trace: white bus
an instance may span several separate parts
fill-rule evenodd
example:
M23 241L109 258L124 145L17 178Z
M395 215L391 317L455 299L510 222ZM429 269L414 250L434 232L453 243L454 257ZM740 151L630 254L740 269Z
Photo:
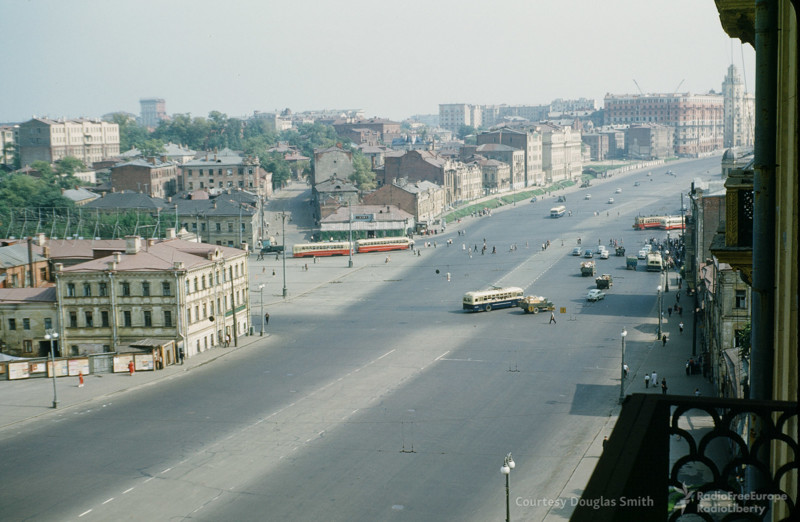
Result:
M555 207L551 208L550 213L551 218L558 218L564 216L566 212L566 208L564 205L560 205Z
M684 220L682 216L665 216L660 219L659 228L666 230L680 229L684 229Z
M501 308L516 307L523 296L523 289L516 287L508 287L504 288L495 288L487 290L467 292L463 298L463 309L469 311L490 311L494 309Z

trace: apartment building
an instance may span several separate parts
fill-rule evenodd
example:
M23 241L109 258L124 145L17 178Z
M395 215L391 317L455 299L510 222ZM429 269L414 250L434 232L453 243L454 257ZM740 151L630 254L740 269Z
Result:
M479 197L482 193L482 174L479 166L474 164L468 165L456 160L448 159L431 151L413 150L404 153L387 155L385 159L382 184L385 185L403 179L413 182L420 181L429 181L443 187L445 191L445 204L450 205L460 201L467 201Z
M629 125L650 123L666 125L674 129L674 151L676 155L686 157L697 157L709 154L723 147L724 108L724 99L722 95L714 94L686 94L610 95L605 96L605 124L616 125L625 124Z
M139 192L155 198L166 198L176 194L178 186L178 168L175 163L152 157L145 159L137 159L116 165L111 168L111 184L112 190L120 192L126 191Z
M18 150L22 167L37 161L53 163L67 156L75 157L88 166L107 158L119 155L119 128L117 124L96 120L83 119L65 120L53 120L46 118L34 118L19 125L18 140Z
M57 305L56 290L53 286L39 288L0 288L0 353L18 357L44 357L50 353L50 342L44 338L47 333L53 331L57 328L58 309ZM56 340L53 347L56 356L60 355L59 344Z
M65 356L116 351L117 346L147 338L173 340L189 357L230 340L235 345L248 331L250 313L247 252L237 249L173 239L161 241L127 237L124 251L70 266L55 264L59 337Z
M471 126L475 128L482 126L482 108L478 105L457 103L453 104L439 104L439 126L456 134L462 126Z
M355 171L353 164L353 157L352 152L343 149L339 146L317 149L314 150L314 155L313 176L311 181L313 185L335 178L339 180L347 180Z
M0 126L0 166L11 168L14 166L14 152L16 148L16 141L15 136L17 128L14 126Z
M673 156L673 140L674 128L657 124L638 124L636 125L631 125L625 132L626 154L629 159L649 160L654 159L666 159Z
M211 191L242 189L251 192L263 197L271 197L273 192L272 183L272 174L261 168L259 157L247 155L226 148L218 152L208 152L201 158L194 159L179 166L179 191L194 191L200 189Z
M727 148L739 147L752 148L754 144L755 112L755 98L754 94L746 92L746 87L736 67L732 64L728 67L728 72L722 84L722 93L724 100L723 146Z
M165 100L161 98L145 98L140 100L141 111L139 120L140 124L151 130L157 128L161 121L168 119L165 106Z
M441 215L445 207L445 190L440 186L432 182L423 180L410 182L406 179L401 179L386 185L384 185L369 194L364 195L363 200L364 205L389 205L394 206L414 216L419 232L433 225L434 221Z
M477 136L477 144L480 146L488 144L499 144L523 151L524 156L524 179L520 180L515 176L512 188L514 190L543 184L545 180L543 169L543 136L535 126L523 129L516 129L504 128L482 133ZM498 157L494 159L502 159Z

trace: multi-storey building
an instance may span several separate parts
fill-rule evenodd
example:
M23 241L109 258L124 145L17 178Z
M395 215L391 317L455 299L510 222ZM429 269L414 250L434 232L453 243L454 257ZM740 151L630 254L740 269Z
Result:
M457 103L455 104L439 104L439 125L443 128L451 131L456 134L462 126L470 126L476 128L482 126L482 107L478 105Z
M227 341L237 344L239 337L247 334L250 314L249 300L247 252L237 249L172 239L161 241L127 237L125 251L67 267L56 263L55 270L59 316L56 323L60 328L60 343L67 355L115 351L119 344L147 338L173 340L189 357Z
M56 329L58 313L57 308L56 289L51 286L42 288L0 288L0 353L6 354L17 357L44 357L50 353L50 342L43 337ZM53 347L56 356L60 355L59 344L56 340Z
M521 149L498 143L485 143L474 147L475 154L482 156L490 160L494 160L502 162L509 166L509 179L505 182L501 179L497 185L493 185L496 191L501 191L526 187L525 180L525 151ZM470 150L469 146L464 149Z
M754 112L755 106L754 95L746 93L746 88L735 66L731 64L728 69L728 73L722 84L722 93L724 100L724 117L723 144L725 148L738 147L744 147L749 148L753 146L754 142L755 117Z
M11 168L14 166L14 156L16 148L16 141L15 137L16 131L16 126L0 126L0 166L3 166Z
M392 154L386 155L382 183L386 185L404 178L410 182L421 181L430 181L442 187L445 191L445 203L449 205L459 201L465 201L477 198L482 194L482 174L478 165L467 165L461 162L445 158L431 151L412 150L401 154Z
M445 207L445 191L440 185L427 181L408 182L405 178L383 186L364 196L363 201L364 205L393 205L414 216L418 230L421 231L432 225L437 217L441 215Z
M206 153L204 157L188 161L180 166L179 185L179 191L194 191L200 189L212 191L217 190L241 189L251 192L263 197L270 197L273 191L272 184L272 174L260 167L259 157L247 155L227 149L212 153Z
M168 119L165 107L165 100L160 98L145 98L140 100L141 113L140 118L140 123L149 129L156 129L162 120Z
M674 131L674 141L675 153L679 156L697 157L711 153L722 148L723 144L724 102L723 96L716 94L686 94L610 95L605 96L605 124L613 125L655 123L672 127Z
M546 182L551 183L563 180L574 180L580 178L583 164L581 151L582 145L580 132L574 130L570 127L562 127L547 123L542 123L536 126L542 137L542 166Z
M73 120L53 120L45 118L35 118L19 125L18 148L21 166L29 165L35 161L42 161L53 163L67 156L75 157L88 166L105 158L119 155L119 128L117 124L96 120L81 119Z
M638 159L642 160L659 159L665 159L673 156L673 135L674 131L672 127L656 124L636 124L629 127L625 132L626 155L630 159Z
M178 185L178 169L176 164L152 157L146 159L140 159L118 164L111 168L111 186L114 191L128 191L141 192L155 198L165 198L176 194Z
M10 288L39 287L48 284L50 277L48 261L42 246L41 239L34 244L29 245L21 243L0 247L0 288Z
M314 160L312 185L326 181L333 178L341 180L347 180L355 171L353 164L353 157L352 152L343 149L339 146L331 147L314 150Z
M545 180L543 169L543 144L542 135L537 128L515 129L502 128L497 130L478 134L477 141L478 146L489 144L500 144L523 151L525 164L525 174L523 180L514 179L512 190L543 184Z
M589 160L594 161L603 161L607 158L611 157L609 153L609 138L608 134L592 133L582 133L581 140L589 148Z
M348 137L357 144L364 143L372 145L376 145L380 142L387 144L401 135L401 124L399 123L380 118L358 119L347 119L334 121L332 125L338 135ZM377 141L371 142L376 139L377 137Z

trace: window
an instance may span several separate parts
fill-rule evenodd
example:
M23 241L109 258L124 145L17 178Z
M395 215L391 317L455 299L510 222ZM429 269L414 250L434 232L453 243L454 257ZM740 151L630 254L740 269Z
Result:
M191 307L187 307L186 312L187 322L190 323L192 322L191 317Z
M83 285L83 296L86 297L91 297L92 294L91 289L91 285L87 283L86 283L84 284Z
M86 311L85 314L85 323L86 327L93 327L93 319L92 312L90 311Z
M188 295L190 292L190 281L191 280L187 279L185 281L185 290Z
M171 311L165 311L163 312L163 316L164 326L167 327L171 327L172 325L172 318Z
M52 329L52 318L51 318L47 317L49 318L44 318L44 326L45 330L49 330Z
M747 309L747 301L746 290L735 290L735 308L740 309Z
M743 329L735 329L734 332L733 340L733 344L735 348L741 348L741 337L743 333Z
M210 315L213 316L214 316L214 303L212 300L209 304L210 310Z
M109 312L107 311L101 311L101 326L104 327L108 327L109 325Z
M215 223L215 226L216 232L221 232L221 223Z
M32 340L24 340L23 343L23 348L25 353L32 353Z
M69 312L69 323L71 328L77 328L78 326L77 313L78 312L73 311Z
M148 310L143 311L144 317L144 327L148 327L152 326L152 312Z
M151 295L150 294L150 283L148 282L143 282L142 285L142 295L146 297Z
M100 282L98 286L98 290L99 296L103 297L108 296L108 288L107 283L103 282Z
M206 289L206 276L204 273L201 278L201 283L202 289Z
M127 311L123 311L123 325L126 327L131 327L132 325L132 316L131 311L125 310Z
M171 294L171 286L170 282L162 282L162 292L163 296L170 296Z
M30 330L30 318L23 318L23 330Z
M8 329L11 330L16 330L16 320L13 318L9 318L8 321Z
M122 282L124 283L121 283L122 292L122 296L130 296L131 294L130 283L126 282Z
M75 285L72 283L68 283L67 286L67 296L70 297L75 297Z

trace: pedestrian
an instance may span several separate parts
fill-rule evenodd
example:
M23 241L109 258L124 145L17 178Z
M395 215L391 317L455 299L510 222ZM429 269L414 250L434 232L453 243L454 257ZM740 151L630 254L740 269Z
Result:
M225 341L225 346L226 348L229 347L231 339L231 338L230 334L226 334Z
M691 363L690 360L687 360L685 367L685 372L688 377L690 374L691 367Z
M628 376L629 371L629 367L627 364L623 364L623 373L625 378L629 377Z
M644 379L646 389L647 388L649 388L650 379L650 375L649 374L645 374Z
M608 444L608 437L606 436L604 436L604 438L602 442L602 446L603 450L605 450Z
M78 387L81 388L84 386L84 378L82 372L83 371L79 371L79 383Z
M676 307L678 308L678 312L679 316L682 316L682 307L680 306Z
M551 314L549 324L556 323L557 325L557 322L553 311L551 311Z
M681 321L679 324L679 329L681 335L683 332L684 327L684 323Z
M670 318L673 310L671 306L669 306L667 310L668 311L668 315Z
M179 350L179 357L181 365L185 364L184 363L185 355L184 350L185 349L181 348Z
M666 346L667 338L666 334L663 334L662 337L662 347Z
M268 312L266 314L265 312L264 318L265 322L265 326L268 325L269 321L269 318L270 316Z
M135 371L135 366L133 360L131 360L128 365L129 375L132 376L134 375Z
M662 394L665 395L667 394L667 386L666 379L664 378L662 378L661 385Z
M700 388L696 388L694 392L694 395L697 397L699 397L701 394L700 390L698 389Z
M651 378L650 380L653 387L656 387L658 384L657 373L656 371L652 371L651 374Z

